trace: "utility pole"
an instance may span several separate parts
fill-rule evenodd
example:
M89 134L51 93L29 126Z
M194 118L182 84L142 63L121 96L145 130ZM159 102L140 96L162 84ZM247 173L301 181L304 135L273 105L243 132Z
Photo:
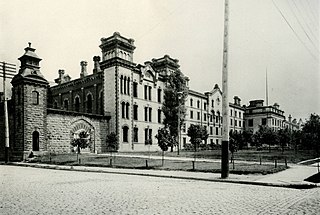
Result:
M223 120L222 127L223 125L222 138L222 146L221 167L221 178L228 178L229 174L229 115L228 92L228 35L229 13L229 1L225 0L224 26L224 35L223 58L222 81L222 114Z
M16 65L3 62L0 62L1 66L0 73L0 77L4 78L3 79L3 83L4 109L4 117L5 135L5 162L6 164L9 160L9 121L8 116L7 101L8 99L6 93L6 78L8 78L12 79L16 70L15 66Z

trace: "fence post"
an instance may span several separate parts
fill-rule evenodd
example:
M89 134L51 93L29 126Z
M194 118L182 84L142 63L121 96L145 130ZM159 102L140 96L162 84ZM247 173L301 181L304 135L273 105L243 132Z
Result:
M233 165L233 169L234 171L235 167L234 159L235 161L234 157L232 161Z
M260 165L262 165L262 159L260 155Z
M110 165L112 168L112 158L110 158Z
M285 166L287 169L287 158L285 158Z

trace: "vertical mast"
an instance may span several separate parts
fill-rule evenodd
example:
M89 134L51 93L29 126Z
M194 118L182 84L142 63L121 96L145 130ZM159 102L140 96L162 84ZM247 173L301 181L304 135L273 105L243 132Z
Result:
M222 80L222 113L223 121L222 142L222 146L221 167L221 178L227 178L229 175L229 114L228 93L228 41L229 7L229 1L225 0L224 24L224 36L223 55L223 59Z
M267 67L266 69L266 106L268 106L268 80L267 71Z

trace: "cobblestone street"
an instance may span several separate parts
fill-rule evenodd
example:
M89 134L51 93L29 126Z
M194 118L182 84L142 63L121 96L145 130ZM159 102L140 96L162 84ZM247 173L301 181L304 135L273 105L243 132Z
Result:
M320 214L320 188L304 190L224 183L151 177L98 173L79 172L42 169L0 165L0 181L1 185L0 204L0 214L129 214L229 214Z

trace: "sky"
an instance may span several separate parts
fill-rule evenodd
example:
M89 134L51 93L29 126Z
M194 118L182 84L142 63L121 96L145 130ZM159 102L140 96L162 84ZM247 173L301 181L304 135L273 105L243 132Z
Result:
M58 70L62 69L74 79L80 77L80 61L88 61L88 71L93 72L93 56L102 55L99 47L101 38L110 36L117 31L123 36L135 40L134 62L142 64L154 58L160 58L167 54L171 57L179 60L181 71L190 78L190 88L203 93L212 90L216 82L222 89L222 59L224 20L224 0L129 0L30 0L26 1L14 0L0 0L0 60L21 66L17 59L24 54L24 49L30 41L38 56L43 59L40 63L42 73L51 84L58 75ZM261 99L266 100L266 72L268 77L268 97L269 105L278 103L287 117L291 114L295 118L305 120L312 113L320 114L320 83L319 16L320 8L318 0L229 0L229 43L228 47L229 101L233 101L235 95L240 96L242 105L248 105L250 100Z

